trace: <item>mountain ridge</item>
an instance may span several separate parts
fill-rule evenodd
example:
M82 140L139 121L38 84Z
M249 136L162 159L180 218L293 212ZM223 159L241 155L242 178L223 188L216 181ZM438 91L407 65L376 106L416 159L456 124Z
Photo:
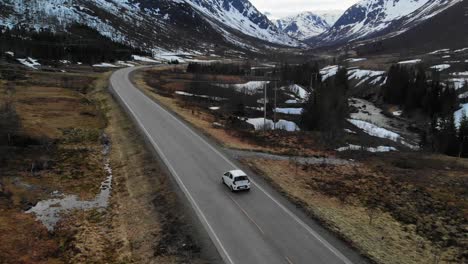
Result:
M408 30L454 5L461 2L463 0L409 0L405 1L393 0L363 0L350 7L329 30L317 36L307 39L306 42L315 46L323 46L344 44L350 42L385 36L390 37L398 35Z
M246 51L259 52L271 46L299 46L301 43L276 29L276 27L247 0L210 0L209 10L206 7L208 2L196 0L179 0L175 1L165 0L158 1L144 0L77 0L73 1L65 0L31 0L26 2L17 0L5 0L0 3L0 27L6 28L19 27L34 31L49 30L53 32L66 31L68 27L74 24L80 24L88 26L116 42L150 51L154 48L168 50L212 50L220 45L227 49L242 49ZM200 39L201 34L204 38Z
M318 35L328 30L331 26L326 20L312 12L303 12L296 15L287 17L280 19L274 20L274 22L280 30L295 38L302 40Z

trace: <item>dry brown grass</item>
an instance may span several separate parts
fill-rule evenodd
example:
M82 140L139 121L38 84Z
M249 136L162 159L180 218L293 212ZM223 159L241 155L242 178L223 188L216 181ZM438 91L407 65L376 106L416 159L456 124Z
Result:
M13 102L21 122L20 136L29 143L9 148L8 157L2 157L2 168L0 168L0 237L0 263L61 263L68 262L66 258L69 242L72 236L65 235L71 225L60 225L54 233L49 233L43 225L35 220L33 214L25 214L24 211L42 199L50 199L50 193L56 190L66 194L76 194L83 199L92 199L99 191L100 183L106 176L103 167L102 145L98 137L107 123L96 107L81 91L86 91L91 85L89 80L98 76L88 75L80 80L80 75L75 75L70 79L65 75L56 75L52 73L39 73L33 72L24 80L12 82L14 91L6 92L6 84L0 87L1 100L9 99ZM65 77L74 82L68 87L59 86ZM75 129L73 136L67 130ZM33 163L35 170L31 171Z
M33 215L23 213L15 209L0 209L0 262L5 264L16 263L64 263L56 256L59 246L59 241L50 235L44 227L40 223L36 222Z
M304 170L287 161L276 161L261 159L250 159L243 162L259 171L263 175L278 189L293 201L301 206L314 217L322 221L325 225L351 243L364 254L379 263L395 264L400 263L433 263L435 255L441 254L441 263L454 263L455 259L461 248L445 247L442 251L429 239L416 230L416 226L411 224L405 224L395 218L391 212L383 208L371 209L363 203L362 195L385 195L388 187L385 178L375 173L373 169L364 164L349 165L334 167L317 167ZM378 181L378 186L384 193L380 194L372 193L372 185ZM347 186L354 188L361 188L364 192L352 191ZM359 180L355 179L350 175L360 174ZM387 193L388 196L397 195L393 193Z
M191 236L191 230L182 213L178 208L179 202L166 174L161 169L151 153L147 151L134 126L107 91L109 73L60 74L37 72L27 72L27 80L15 81L15 91L11 95L22 123L21 134L35 142L40 142L40 146L15 148L0 169L0 263L188 263L204 263L198 256L198 246ZM91 200L99 191L100 183L107 176L103 168L103 158L100 136L104 131L109 136L112 143L110 156L114 179L110 207L105 210L74 211L64 215L54 231L49 233L43 225L35 220L34 215L23 212L42 199L49 199L51 192L57 190L66 194L76 194L82 199ZM29 169L32 163L47 161L48 165L33 173ZM0 85L0 100L6 99L4 81ZM45 142L50 142L50 146L46 149Z

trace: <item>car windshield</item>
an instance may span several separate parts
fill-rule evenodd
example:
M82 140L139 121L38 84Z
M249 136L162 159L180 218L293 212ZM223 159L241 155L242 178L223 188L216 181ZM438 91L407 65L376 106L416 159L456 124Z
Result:
M248 180L247 176L239 176L235 178L235 181L247 181Z

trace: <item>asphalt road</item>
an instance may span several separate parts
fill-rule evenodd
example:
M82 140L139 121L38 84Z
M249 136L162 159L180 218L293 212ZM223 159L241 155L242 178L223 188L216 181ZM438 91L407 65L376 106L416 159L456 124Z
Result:
M111 89L119 98L122 104L137 123L168 168L193 208L225 263L236 264L315 263L319 264L350 263L359 263L364 262L358 255L340 242L326 234L324 239L323 231L308 219L258 177L252 175L252 191L242 193L231 193L221 182L221 175L225 172L239 167L233 160L203 136L200 135L185 123L147 97L133 85L129 79L129 74L139 68L127 68L115 72L110 79Z

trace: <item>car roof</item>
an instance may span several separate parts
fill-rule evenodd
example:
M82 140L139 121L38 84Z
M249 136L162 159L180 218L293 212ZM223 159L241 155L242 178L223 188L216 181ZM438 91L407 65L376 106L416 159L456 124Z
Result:
M233 170L229 171L232 175L234 177L242 176L246 176L246 173L241 170Z

